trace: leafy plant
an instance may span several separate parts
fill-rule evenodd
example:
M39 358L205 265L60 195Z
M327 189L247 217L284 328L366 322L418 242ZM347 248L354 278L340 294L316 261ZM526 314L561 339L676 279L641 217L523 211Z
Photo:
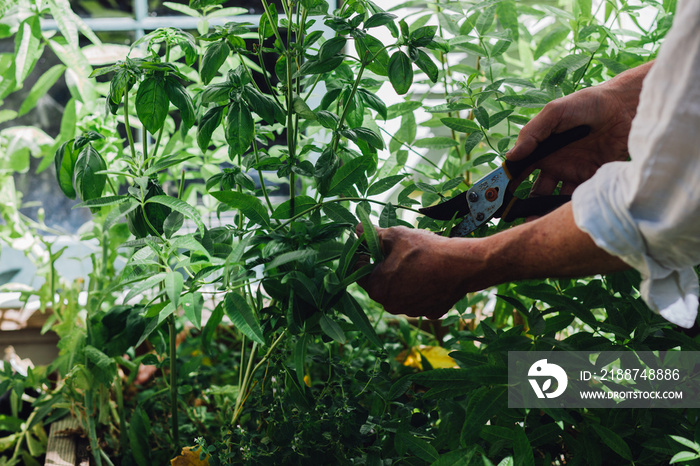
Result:
M373 267L356 268L358 251L383 260L372 222L443 230L451 225L412 215L418 205L427 206L459 192L502 159L522 126L549 100L604 80L653 57L673 15L673 1L645 5L657 18L647 28L638 17L640 7L623 2L577 2L559 9L545 2L423 2L402 20L368 0L351 0L333 12L323 0L262 4L264 12L258 25L235 22L209 28L207 17L243 12L219 7L216 1L191 1L189 6L169 4L172 9L200 18L199 36L173 28L155 30L132 45L123 61L92 71L82 64L71 14L56 10L64 39L40 33L38 9L17 23L16 44L49 44L79 79L63 118L61 133L45 151L45 166L53 165L61 190L93 213L93 222L82 230L82 239L98 241L84 306L79 300L80 284L65 287L61 301L54 302L54 287L42 295L53 306L61 356L50 367L61 375L56 388L39 396L29 428L11 420L15 462L31 427L71 413L79 419L89 439L96 464L162 464L180 452L184 439L196 439L200 458L212 464L362 463L453 464L620 464L658 464L680 454L669 433L685 439L698 436L695 410L509 410L505 398L508 350L649 350L696 349L698 343L646 309L637 290L639 276L629 273L591 279L524 282L466 296L443 322L427 332L421 323L389 318L352 285ZM3 73L2 89L15 89L39 56L19 45ZM23 107L26 112L59 71L50 73ZM19 376L0 375L0 388L22 387ZM383 99L387 88L407 97L389 106ZM451 353L437 360L428 349L440 344ZM475 234L486 236L507 225L485 226ZM363 238L353 237L358 222L365 225ZM624 18L636 30L620 29ZM396 131L384 122L400 122Z

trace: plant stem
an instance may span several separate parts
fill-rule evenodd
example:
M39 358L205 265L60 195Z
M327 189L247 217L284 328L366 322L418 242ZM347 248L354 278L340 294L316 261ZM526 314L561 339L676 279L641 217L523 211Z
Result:
M247 391L253 371L252 372L253 362L257 347L257 342L254 342L249 357L248 362L246 366L246 371L241 385L239 385L239 391L237 396L236 403L234 409L234 414L232 420L232 424L234 425L240 413L244 399L244 395Z
M102 466L102 459L100 453L101 450L97 441L96 425L95 424L96 413L94 413L94 392L93 388L88 388L85 392L86 420L88 427L88 434L90 446L92 450L93 457L97 466Z
M364 58L361 62L359 71L347 100L344 107L343 112L340 117L337 127L338 130L344 123L346 117L349 111L350 105L354 97L362 77L367 62ZM340 137L338 132L336 131L333 137L332 148L333 152L336 152L339 142Z
M333 199L323 201L293 216L272 230L276 231L288 225L298 218L303 216L313 211L322 207L326 204L328 204L346 201L363 202L368 202L386 206L388 203L371 199L358 197L345 197L341 198ZM396 205L395 207L421 214L421 212L410 207L400 205Z
M168 318L170 363L170 386L171 408L171 426L173 439L174 449L176 453L180 451L179 442L179 433L177 401L177 356L175 319L175 315L171 314Z
M408 144L400 140L384 128L379 127L381 131L382 131L394 140L404 146L409 150L420 157L424 161L432 166L449 178L451 176L436 164L414 149Z
M165 123L160 129L157 138L153 152L152 157L155 161L162 138L165 126ZM167 63L169 62L170 52L170 46L167 40L165 42L166 46L165 61Z
M263 176L262 171L259 167L257 171L260 179L261 189L267 204L270 210L273 211L274 209L269 197ZM252 143L256 164L259 166L259 150L257 146L257 141L256 143L255 138Z
M136 154L135 145L133 137L129 120L129 116L128 103L129 103L128 96L129 95L128 90L124 92L124 115L125 127L133 161L136 162Z
M294 123L294 111L293 107L294 91L293 68L292 52L288 48L286 51L286 75L287 81L286 85L287 97L287 138L288 154L290 166L290 213L294 216L295 206L295 194L296 184L295 173L292 168L296 162L296 156L295 152L296 148L296 131ZM288 10L288 16L287 43L291 43L291 7Z
M263 358L251 370L252 362L252 353L246 373L246 377L244 380L245 389L247 392L247 388L250 382L250 377L264 364L268 361L272 352L286 334L287 331L285 329L272 344ZM240 390L238 395L232 423L235 424L244 403L247 398L247 395L242 399L244 391L243 386L239 386ZM253 354L255 351L257 344L254 344L253 349Z

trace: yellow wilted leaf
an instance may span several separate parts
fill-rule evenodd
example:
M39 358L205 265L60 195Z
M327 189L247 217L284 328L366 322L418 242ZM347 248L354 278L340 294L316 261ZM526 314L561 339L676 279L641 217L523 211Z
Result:
M405 366L414 368L420 370L423 368L422 359L424 356L433 369L443 368L452 368L457 366L456 362L448 355L450 351L439 346L433 346L422 345L412 348L399 354L396 359Z
M457 366L455 360L448 355L450 351L440 346L420 346L420 352L428 361L434 369L443 368L452 368Z
M209 466L208 454L203 461L199 459L199 454L201 447L184 447L182 450L180 455L170 460L172 466Z

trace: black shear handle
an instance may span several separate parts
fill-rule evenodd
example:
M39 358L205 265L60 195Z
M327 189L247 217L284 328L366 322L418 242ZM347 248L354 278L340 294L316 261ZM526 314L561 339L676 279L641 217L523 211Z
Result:
M503 220L507 222L511 222L519 218L524 218L532 216L541 216L545 215L570 201L571 195L547 195L545 196L539 196L523 199L514 197L507 207L502 215Z
M508 171L511 179L517 179L530 167L556 151L590 134L591 128L585 124L568 130L561 133L553 134L539 144L532 153L525 158L517 161L506 160L505 167Z

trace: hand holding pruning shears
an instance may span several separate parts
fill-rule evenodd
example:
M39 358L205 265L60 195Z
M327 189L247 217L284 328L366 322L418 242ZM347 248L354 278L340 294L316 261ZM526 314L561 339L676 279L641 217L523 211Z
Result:
M360 283L374 300L382 303L389 312L438 318L466 293L507 281L529 278L575 276L624 269L626 265L596 247L588 235L576 228L570 206L566 204L545 217L486 238L446 238L424 231L399 227L377 230L384 258ZM452 236L464 236L493 217L509 220L519 217L540 216L565 203L575 187L589 178L605 163L627 159L627 136L636 111L642 79L651 65L644 65L621 75L602 85L582 90L550 103L522 129L515 146L509 153L503 166L478 181L467 191L441 204L424 209L425 215L439 219L463 218ZM513 194L518 184L537 167L542 170L529 199L518 199ZM549 196L560 183L560 196Z

